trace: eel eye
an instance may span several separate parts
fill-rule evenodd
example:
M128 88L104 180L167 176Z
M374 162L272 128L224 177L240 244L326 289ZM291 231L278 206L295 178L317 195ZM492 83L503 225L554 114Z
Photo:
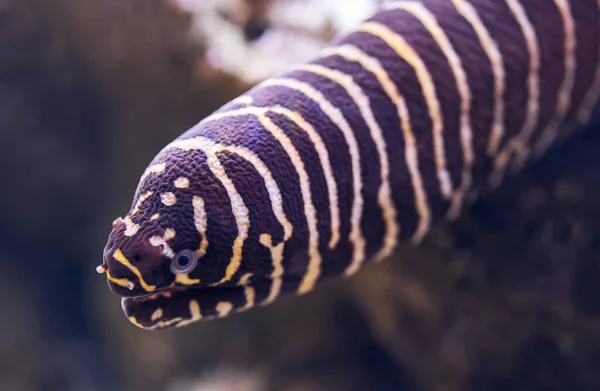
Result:
M197 265L197 259L193 251L189 250L184 250L179 253L176 256L172 261L170 265L170 270L175 274L184 274L188 273L194 269Z

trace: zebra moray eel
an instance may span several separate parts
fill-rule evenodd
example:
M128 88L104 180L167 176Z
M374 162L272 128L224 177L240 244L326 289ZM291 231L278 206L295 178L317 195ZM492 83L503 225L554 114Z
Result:
M280 77L266 80L201 121L161 150L143 173L127 217L115 219L98 273L106 273L110 289L122 296L122 308L131 322L145 330L178 327L268 304L289 293L304 294L326 279L354 275L365 263L385 260L401 243L419 245L434 223L459 216L463 207L478 194L492 188L567 137L590 119L600 93L600 0L423 0L385 2L375 15L347 35L337 39L312 60L294 67Z

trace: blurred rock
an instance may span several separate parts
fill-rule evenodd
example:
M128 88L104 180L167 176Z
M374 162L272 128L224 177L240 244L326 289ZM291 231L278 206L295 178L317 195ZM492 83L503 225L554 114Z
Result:
M593 128L569 142L479 202L461 219L448 227L440 227L429 239L423 248L401 250L397 260L379 265L356 277L354 291L371 314L372 325L382 341L398 359L417 371L418 379L428 379L428 389L461 390L567 390L592 390L600 388L600 380L593 366L600 352L600 325L595 297L599 279L598 233L600 229L600 179L596 174L600 165L600 134Z

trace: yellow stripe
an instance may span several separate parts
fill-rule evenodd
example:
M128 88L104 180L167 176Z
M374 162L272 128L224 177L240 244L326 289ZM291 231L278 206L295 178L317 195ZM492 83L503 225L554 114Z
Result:
M467 0L451 0L457 10L472 26L490 62L494 80L495 103L494 104L494 118L488 146L488 153L491 157L496 154L500 145L504 132L505 105L504 104L506 84L505 83L505 73L502 55L493 39L478 15L477 10Z
M139 224L133 223L133 222L130 216L126 216L126 217L123 221L126 227L125 231L123 233L124 235L129 237L133 236L138 232L141 227Z
M187 274L176 274L175 276L175 280L178 284L187 285L196 285L201 283L200 279L192 279L189 277L189 273L185 273Z
M283 202L280 190L277 183L273 177L271 171L255 153L247 148L238 146L230 146L222 145L208 139L201 137L189 141L184 149L203 149L206 153L208 148L212 154L223 151L229 151L240 156L252 164L256 170L263 179L270 197L271 206L274 214L284 229L284 241L277 246L273 246L270 242L268 244L262 243L271 249L274 266L274 270L277 268L277 264L281 262L278 255L283 253L284 242L288 240L291 236L294 228L287 218L283 209ZM236 111L232 112L222 113L217 117L217 115L208 118L204 121L210 121L235 115L245 115ZM253 111L243 113L247 114L257 114ZM196 226L200 231L206 228ZM176 147L182 148L182 144ZM279 130L283 135L283 130ZM223 280L218 283L224 282Z
M200 309L199 303L195 300L191 300L189 303L190 318L186 319L182 318L174 318L173 320L178 321L175 327L179 328L190 324L198 321L202 319L202 315ZM165 325L158 324L154 327L164 327ZM171 324L176 322L171 321Z
M262 234L260 237L260 243L270 250L271 254L272 264L273 271L272 269L271 277L278 277L284 274L283 262L283 258L284 242L279 243L278 245L273 245L271 235L267 234Z
M159 174L163 172L166 168L166 164L164 163L159 163L150 166L146 168L139 181L138 186L136 190L136 194L140 189L147 177L153 174Z
M130 280L126 278L116 278L112 276L108 270L106 271L107 279L109 280L115 284L120 286L123 287L128 287L128 282L129 284Z
M217 304L216 309L217 312L220 317L222 317L226 316L230 313L233 308L233 307L232 303L224 301L222 301Z
M564 44L564 49L565 53L564 62L565 75L562 84L560 88L555 111L547 127L542 134L534 150L535 156L539 156L545 152L557 138L559 134L560 128L563 124L571 104L571 96L575 82L577 65L576 60L576 40L575 23L570 8L568 0L553 0L560 12L564 28L565 39ZM520 162L524 163L523 157Z
M157 308L151 316L151 320L154 321L155 321L163 317L163 312L162 308Z
M205 209L204 199L198 196L193 196L192 204L194 211L194 223L197 230L201 236L201 242L200 246L198 250L196 250L195 255L198 259L203 257L206 253L207 248L209 243L207 237L206 233L207 229L207 215Z
M293 227L287 217L283 208L283 202L280 189L271 172L267 166L254 152L247 148L239 146L220 146L221 150L225 151L229 151L243 158L251 164L263 179L266 188L269 195L271 207L276 218L283 228L284 232L284 241L288 241L291 236L293 231Z
M129 316L128 318L131 323L140 328L147 330L153 330L170 326L174 324L178 324L179 327L179 322L182 322L184 319L180 317L173 318L168 320L162 321L156 323L151 326L145 326L141 324L138 322L136 317L134 316Z
M168 145L166 148L177 148L185 151L196 150L202 150L206 155L209 168L218 180L222 183L225 188L231 203L232 211L236 222L238 234L232 246L233 254L224 276L221 280L213 285L215 285L230 281L241 265L243 245L248 235L248 231L250 226L249 211L239 193L231 180L226 173L216 154L219 149L218 145L213 141L200 136L192 139L177 140Z
M248 284L250 280L253 276L253 273L246 273L241 277L238 284L243 286Z
M354 61L359 63L364 68L375 75L384 90L390 99L395 105L400 119L405 145L405 157L410 177L415 199L415 206L419 217L419 221L411 240L414 245L420 242L429 229L431 222L431 214L421 174L419 170L418 153L417 145L410 120L410 114L406 105L405 99L399 92L395 84L377 59L368 55L355 46L351 45L341 45L343 46L327 48L323 51L323 55L335 55L340 56L349 61Z
M250 286L245 286L244 289L244 293L246 301L246 303L244 307L243 306L243 310L246 310L254 306L255 300L255 289Z
M117 249L113 254L113 258L125 266L137 276L139 280L140 285L142 286L144 290L148 292L152 292L157 286L152 286L147 284L138 268L132 265L122 253L120 249Z
M196 300L191 300L189 304L189 308L191 316L191 320L199 320L202 316L199 304Z
M140 210L141 204L151 196L155 193L153 191L149 191L145 193L141 194L136 204L131 213L131 216L135 215Z
M361 87L355 83L351 76L345 74L337 70L331 69L320 65L310 64L306 64L295 67L297 69L316 74L329 79L343 87L357 106L370 131L371 137L375 143L379 159L380 169L380 186L378 192L378 203L382 211L382 217L385 223L386 231L383 241L383 247L374 257L375 260L380 260L388 256L396 246L399 230L397 222L397 212L391 197L391 191L389 183L389 162L386 148L387 148L383 133L372 112L370 100L364 93ZM359 259L351 263L347 268L345 272L346 275L353 275L360 267L363 261Z
M154 323L152 326L145 326L139 323L135 316L129 316L128 318L131 323L138 327L142 329L149 330L154 330L174 325L178 328L185 326L202 319L202 315L200 309L199 303L195 300L191 300L189 304L190 318L186 319L181 317L178 317ZM154 321L154 313L150 320ZM162 317L162 310L161 315Z
M176 231L172 228L167 228L164 232L162 237L157 235L153 236L149 238L149 242L153 247L163 246L162 254L167 257L171 259L175 258L175 254L167 242L175 237Z
M453 185L447 169L443 133L443 117L432 76L421 58L415 50L406 42L404 38L386 26L382 24L374 22L368 22L359 26L357 30L373 35L380 38L414 69L426 100L430 117L432 122L432 128L435 160L441 193L446 198L451 198Z
M460 213L462 207L464 196L471 186L472 178L472 170L474 159L474 154L472 142L472 132L470 116L471 106L471 92L463 66L460 58L446 34L439 24L436 18L422 3L401 1L386 5L386 8L405 10L410 13L420 21L429 32L444 54L456 80L458 92L461 98L460 123L460 135L463 158L463 166L461 184L459 189L453 198L452 204L448 212L448 219L455 219Z
M281 107L269 107L268 111L286 116L308 135L314 145L320 161L325 178L327 187L330 210L331 226L331 236L328 248L332 249L336 247L340 238L340 223L338 199L338 189L331 164L329 154L321 137L311 124L303 118L300 113Z
M351 159L351 164L353 188L353 203L351 217L350 241L353 243L354 249L352 258L352 262L362 262L365 256L365 241L360 227L362 216L363 204L363 200L361 192L363 186L362 182L360 162L360 154L357 141L351 127L340 110L336 107L319 91L310 84L293 79L282 78L280 79L270 79L258 85L262 87L277 86L286 87L302 94L317 104L330 121L338 127L342 133L348 146ZM307 273L299 288L299 293L304 293L312 289L311 282L314 276Z
M528 92L527 111L526 118L521 132L512 138L506 145L498 155L494 162L494 169L489 182L491 187L496 187L501 183L505 173L506 168L511 158L516 151L524 149L529 141L538 124L540 91L539 83L540 59L539 45L535 30L519 0L506 0L509 7L520 27L524 36L529 56L529 69L527 81Z
M263 300L260 304L261 306L265 306L275 301L280 294L283 281L284 280L280 277L272 277L271 279L272 281L269 294L267 298Z
M223 150L227 150L235 153L251 163L257 171L262 177L270 197L271 208L277 219L284 229L284 237L282 242L275 246L271 243L271 235L265 234L260 235L261 243L271 251L271 257L274 271L280 268L283 274L282 261L285 243L291 236L294 228L287 218L283 209L283 203L280 190L269 169L254 153L246 148L230 146L223 146ZM269 242L263 242L263 235L269 238Z
M136 317L132 316L129 316L128 318L131 323L138 327L142 329L149 329L148 327L144 326L137 321Z
M190 185L189 179L185 177L178 177L174 182L174 186L175 188L184 189L189 187Z
M305 215L307 221L309 232L309 256L308 269L298 289L301 293L312 289L320 273L321 257L319 250L319 232L318 232L316 211L312 199L309 177L305 169L304 164L298 152L292 142L274 122L265 115L261 115L259 119L262 125L275 137L285 150L299 177Z

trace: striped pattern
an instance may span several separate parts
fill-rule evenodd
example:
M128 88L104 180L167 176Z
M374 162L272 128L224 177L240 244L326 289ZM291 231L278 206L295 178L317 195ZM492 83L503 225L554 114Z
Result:
M577 119L579 124L583 125L587 124L590 120L594 109L597 103L600 98L600 57L599 55L596 70L594 80L589 90L586 94L577 114ZM598 0L598 8L600 8L600 0ZM600 41L598 41L596 46L600 45ZM597 48L599 54L600 52L600 48ZM600 25L600 18L599 23Z
M564 125L566 115L571 106L571 102L576 73L577 62L576 57L576 37L574 21L568 0L555 0L555 4L560 11L565 37L564 42L564 77L559 92L554 113L549 124L542 134L538 143L534 146L535 152L538 156L545 152L557 138L561 126ZM523 165L526 158L522 158Z
M510 159L513 154L517 152L525 149L538 123L540 92L540 77L539 73L541 60L540 55L539 43L536 35L536 31L519 0L507 0L507 3L519 26L525 39L527 51L529 56L527 83L527 92L526 117L521 131L510 140L494 160L494 170L489 180L491 187L497 187L501 182Z
M403 242L418 245L436 221L458 218L467 198L501 184L509 168L518 171L530 158L541 156L576 124L590 120L600 94L600 0L410 0L385 2L379 12L306 63L295 66L288 73L262 83L209 116L164 148L142 175L130 214L115 225L107 246L107 269L115 290L125 296L146 295L139 298L126 297L122 305L130 320L140 327L156 329L186 325L198 320L219 317L275 301L284 294L310 292L322 279L353 275L367 262L384 260ZM184 249L195 251L199 266L186 275L163 275L155 290L151 276ZM137 265L122 262L147 243L161 251Z

